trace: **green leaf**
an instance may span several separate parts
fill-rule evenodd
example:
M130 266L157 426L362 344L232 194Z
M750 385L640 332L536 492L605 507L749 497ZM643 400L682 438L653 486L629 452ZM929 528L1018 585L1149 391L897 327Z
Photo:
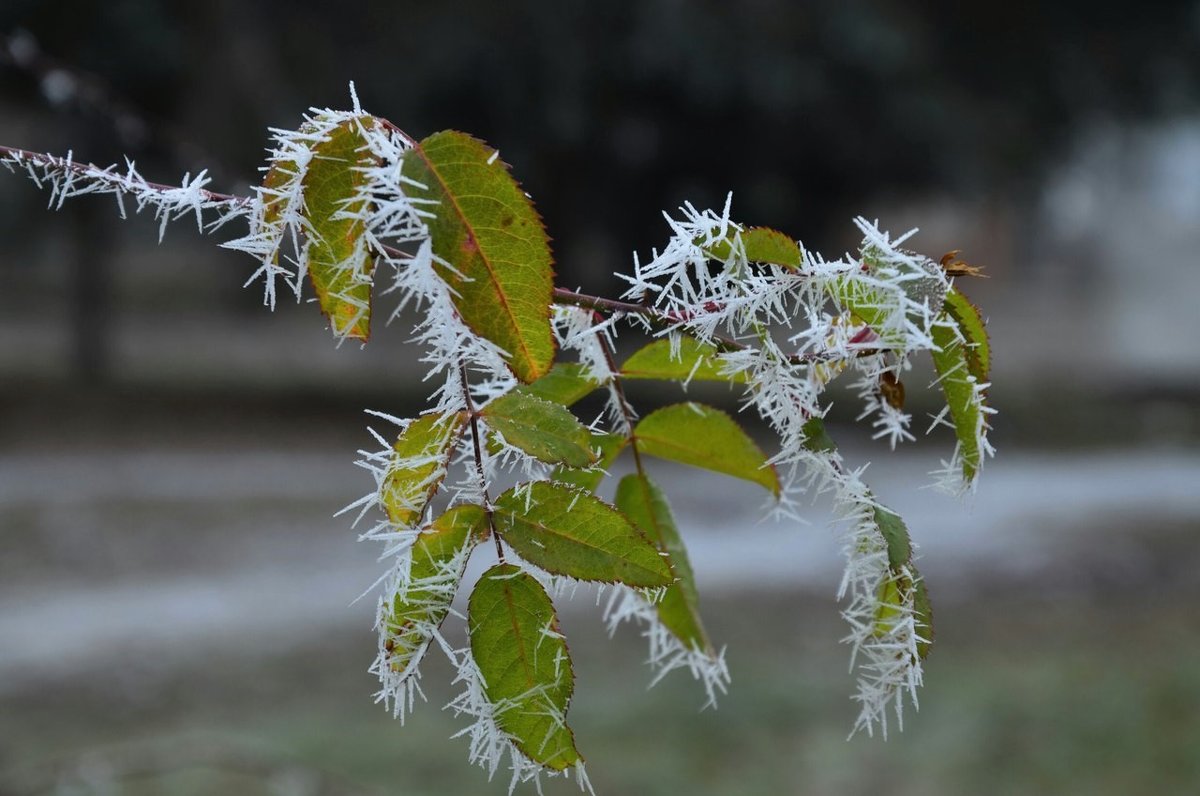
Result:
M905 604L911 599L911 609L916 625L916 632L921 640L916 645L918 659L925 660L932 648L933 640L932 610L924 581L910 565L911 574L887 579L880 585L878 594L879 606L875 615L873 632L878 637L885 637L893 631L897 622L905 615Z
M586 370L582 364L558 362L554 364L548 373L535 381L517 388L520 392L570 407L599 387L600 383L586 374Z
M656 547L621 513L600 499L584 491L553 482L535 481L511 489L496 499L493 509L495 531L523 558L549 572L587 581L619 582L636 587L660 587L672 583L672 572Z
M979 436L980 429L986 421L983 411L983 395L976 390L976 380L968 363L968 349L955 331L955 326L935 324L932 329L932 340L938 348L932 351L932 357L947 404L958 441L964 481L968 483L974 480L982 463Z
M918 627L918 632L922 639L917 646L918 656L922 661L927 657L932 648L935 635L932 614L932 605L928 593L925 580L921 578L916 581L914 588L913 605Z
M402 175L420 185L409 190L413 199L434 200L436 216L428 221L434 254L445 262L434 266L453 291L453 301L464 322L477 334L505 350L507 362L520 381L531 382L547 373L555 358L555 344L549 318L553 284L552 258L546 232L531 202L491 147L463 133L447 130L428 137L404 154Z
M380 499L390 519L398 525L410 526L417 521L445 476L449 458L466 422L466 413L456 413L448 416L426 415L411 422L400 435L393 449L393 459L381 485Z
M805 422L802 429L805 436L804 447L815 453L831 453L836 452L837 448L836 444L827 432L822 417L813 417Z
M507 442L541 461L552 464L565 464L572 467L584 467L596 462L596 455L592 449L590 433L569 410L560 404L514 390L490 402L480 413L488 422L491 428L500 433Z
M558 468L552 476L552 480L571 485L592 492L598 487L620 453L628 443L628 438L622 435L606 433L591 433L591 448L599 456L594 465L585 469L576 469Z
M365 150L366 142L359 125L374 120L351 119L334 128L326 139L313 145L313 156L303 180L306 214L310 225L306 232L307 269L322 311L328 318L335 335L364 340L368 339L371 305L372 275L374 260L364 239L365 224L359 219L339 217L346 213L361 213L367 204L360 194L366 179L360 168L375 162Z
M693 571L684 545L676 526L668 503L662 492L647 476L631 473L620 480L616 496L616 505L664 554L676 578L655 605L661 623L688 648L711 651L711 646L700 617L698 605L699 599Z
M911 562L912 553L910 536L906 525L898 515L884 507L875 507L874 512L874 519L887 545L889 565L894 570Z
M741 231L741 239L747 261L779 265L789 268L799 268L803 259L802 251L796 241L785 234L776 230L764 227L752 227ZM713 259L726 260L731 256L733 249L733 241L727 238L718 241L705 249Z
M944 307L946 313L955 321L966 342L966 359L969 371L979 383L987 383L990 372L990 345L985 323L977 307L973 304L961 293L951 288L946 295Z
M692 337L681 336L678 358L671 356L669 339L664 338L653 341L634 353L621 367L621 375L626 378L637 379L657 379L679 381L717 381L743 384L747 381L745 373L739 372L727 375L721 373L721 362L715 356L720 352L714 345L698 341Z
M931 649L933 636L932 609L924 582L912 561L912 546L909 532L903 520L895 513L883 506L876 506L873 513L875 522L887 548L889 567L893 577L881 584L879 596L880 606L875 615L875 634L882 637L891 631L894 623L904 614L903 607L910 599L913 613L918 626L918 634L925 640L917 643L918 657L923 660Z
M665 407L650 414L638 423L634 431L634 439L639 451L653 456L707 469L757 483L779 496L780 488L777 473L763 452L730 416L712 407L690 402Z
M468 623L472 656L479 669L488 701L496 708L495 721L527 758L559 772L581 761L572 732L564 721L574 689L574 677L570 657L552 602L536 579L512 564L498 564L484 573L468 601Z
M488 519L485 510L477 505L459 505L444 513L416 538L411 549L408 580L405 588L397 594L383 619L387 632L385 646L392 669L398 672L410 671L447 615L467 562L468 550L487 533Z

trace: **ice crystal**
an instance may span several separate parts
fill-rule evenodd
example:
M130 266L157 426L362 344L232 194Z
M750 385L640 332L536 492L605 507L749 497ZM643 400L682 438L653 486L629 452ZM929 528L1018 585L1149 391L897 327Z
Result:
M714 651L686 645L660 621L654 605L654 596L646 594L644 590L636 590L618 585L610 590L604 614L610 635L624 622L632 622L640 626L641 635L647 640L648 654L646 662L654 673L649 687L654 686L673 670L686 669L703 688L706 696L704 707L716 707L718 694L725 694L730 682L730 676L725 659L725 649Z

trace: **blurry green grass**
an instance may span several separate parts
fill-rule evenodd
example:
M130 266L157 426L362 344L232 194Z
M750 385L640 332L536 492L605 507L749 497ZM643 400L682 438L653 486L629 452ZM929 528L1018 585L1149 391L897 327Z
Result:
M799 595L744 595L707 601L713 634L727 643L734 684L718 711L697 711L703 698L686 674L676 673L649 692L639 639L629 628L608 643L590 610L573 611L565 621L579 684L570 717L598 794L861 794L1200 793L1200 648L1191 593L1181 592L1021 598L1009 585L973 602L940 606L938 646L928 663L920 713L906 712L905 731L882 739L845 738L854 716L843 649L834 646L841 630L832 602ZM505 794L503 771L489 784L483 771L465 766L465 739L447 740L462 724L438 708L450 697L448 668L440 662L428 667L423 681L430 698L403 727L368 699L372 681L365 671L373 641L367 633L310 639L284 656L252 651L243 657L213 658L200 649L188 671L150 678L126 677L119 692L108 673L49 691L7 699L0 714L0 793L229 794L287 793ZM137 758L139 748L181 752L184 762L157 771L153 765L108 789L80 785L79 767ZM187 751L215 743L235 756L187 762ZM568 782L550 781L546 793L577 793Z

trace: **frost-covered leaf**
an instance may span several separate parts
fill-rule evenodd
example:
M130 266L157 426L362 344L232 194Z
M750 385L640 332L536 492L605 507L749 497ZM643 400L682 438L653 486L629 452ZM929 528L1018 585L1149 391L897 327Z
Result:
M938 348L931 352L939 383L945 398L959 446L963 481L968 484L974 480L982 464L982 439L986 424L982 387L971 372L968 359L968 349L956 326L949 321L943 324L935 324L932 328L932 340Z
M824 453L836 452L837 448L836 444L827 432L822 418L814 416L805 422L803 426L805 448L813 452Z
M919 659L924 660L931 650L934 642L935 633L932 614L932 606L924 578L919 578L914 585L913 605L919 633L922 640L918 642L917 647Z
M517 388L519 392L570 407L599 387L600 383L586 374L584 366L578 363L556 362L548 373L531 383Z
M907 526L899 516L884 506L875 506L873 513L875 523L886 545L890 576L880 585L874 631L876 636L885 637L892 633L896 623L909 615L913 618L920 641L916 643L917 657L924 660L931 648L933 635L932 611L925 585L912 560L912 544Z
M495 531L525 559L548 572L586 581L618 582L637 587L661 587L672 582L671 570L657 549L621 512L589 493L558 483L538 481L517 486L501 495L493 505Z
M557 772L581 761L572 732L564 721L574 689L574 677L569 653L552 602L536 579L512 564L498 564L483 574L468 602L468 618L471 652L483 680L487 700L494 706L496 725L511 737L516 747L528 758Z
M293 158L282 158L272 162L264 177L262 185L263 203L262 224L268 227L281 223L288 204L287 198L284 194L285 189L300 176L300 168ZM274 261L278 261L279 253L277 249L274 253Z
M597 460L591 467L584 469L558 468L552 476L552 480L572 485L594 493L613 463L628 443L628 438L622 435L607 433L591 433L591 448L597 455Z
M894 570L910 562L912 554L911 542L908 530L902 519L896 514L888 509L878 506L874 510L874 519L887 545L889 564Z
M361 194L366 178L361 168L374 164L372 156L366 152L367 143L359 126L361 120L349 120L334 128L325 139L314 144L313 155L303 179L305 208L309 223L306 242L307 269L322 311L328 318L336 336L366 340L369 335L372 281L374 259L364 239L365 226L362 218L367 202Z
M741 372L730 374L721 374L722 362L717 358L718 350L713 344L701 342L689 336L680 336L678 357L671 356L671 345L668 339L658 339L640 349L627 359L621 368L621 374L624 378L637 379L656 379L680 381L719 381L742 384L746 382L746 375Z
M887 347L903 347L905 340L905 331L896 321L896 313L897 299L894 293L855 278L836 279L830 282L834 297L839 305L849 312L854 323L861 323L869 327Z
M280 248L286 240L289 232L297 235L301 234L303 207L303 177L307 167L308 157L303 167L297 160L295 154L289 150L274 152L259 192L262 201L261 214L256 231L264 236L271 244L265 258L273 266L277 266L280 258ZM311 137L316 130L312 122L305 122L297 132L300 136ZM312 147L309 143L305 154L310 155Z
M404 177L422 186L408 189L413 199L434 201L435 217L427 221L439 273L452 289L455 307L468 327L506 352L506 362L521 381L531 382L547 373L555 358L555 344L550 322L553 281L552 259L547 235L534 206L491 147L463 133L448 130L429 136L405 153L402 166Z
M942 304L947 287L944 274L937 263L915 254L890 248L886 250L865 242L861 252L861 268L844 273L827 283L830 296L843 311L848 312L851 320L868 326L878 336L878 347L903 350L910 346L911 327L923 328L925 324L926 305L936 311Z
M487 514L481 506L465 504L454 507L439 517L416 538L410 552L409 571L383 619L388 664L397 672L408 672L448 613L466 564L468 551L487 531Z
M786 234L770 228L762 227L751 227L742 231L740 235L747 261L779 265L789 268L799 268L803 259L802 251L796 241ZM727 238L717 241L706 248L708 254L716 260L727 260L733 252L733 241Z
M597 457L592 448L591 434L563 405L515 390L490 402L480 413L493 429L501 434L507 442L541 461L551 464L564 464L571 467L584 467L594 463Z
M988 381L990 373L990 344L985 324L977 307L973 304L961 293L951 288L947 293L944 307L945 311L957 324L966 344L965 354L969 371L976 379L978 383L984 383Z
M775 468L768 463L766 455L729 415L712 407L690 402L664 407L643 418L635 427L634 438L640 452L744 479L761 485L777 496L780 492L780 486Z
M400 435L393 448L393 460L381 483L380 500L392 522L404 526L410 526L419 519L445 475L449 459L466 421L466 413L456 413L450 416L426 415L410 423Z
M699 599L693 571L684 545L674 521L668 502L661 491L647 476L630 473L619 482L615 505L664 553L676 579L666 590L655 605L661 623L688 648L710 651L710 644L699 613Z
M873 631L877 638L890 638L902 633L907 636L909 631L900 629L900 624L911 616L913 622L916 656L917 660L925 660L932 648L933 631L931 606L923 579L910 566L909 571L894 574L879 585L878 604ZM908 655L912 657L911 650Z

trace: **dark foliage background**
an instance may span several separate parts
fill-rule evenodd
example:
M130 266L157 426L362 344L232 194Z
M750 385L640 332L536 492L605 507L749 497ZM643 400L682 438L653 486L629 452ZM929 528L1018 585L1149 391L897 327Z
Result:
M348 81L355 80L367 107L398 122L418 136L449 127L467 130L497 145L537 200L556 238L567 277L594 282L662 239L658 213L689 199L699 206L716 204L732 189L741 217L792 231L818 247L845 242L838 229L873 196L940 190L965 199L985 195L1007 201L1027 194L1081 126L1104 119L1195 111L1200 83L1200 13L1192 0L977 4L864 0L592 3L370 3L361 8L317 2L188 3L9 0L0 11L0 31L34 30L44 53L99 80L103 91L149 122L149 129L117 130L109 102L65 108L71 119L54 136L83 156L107 161L124 151L176 169L211 168L223 181L242 182L256 173L266 126L291 126L307 105L345 106ZM7 68L0 87L11 101L32 108L44 103L36 75Z

